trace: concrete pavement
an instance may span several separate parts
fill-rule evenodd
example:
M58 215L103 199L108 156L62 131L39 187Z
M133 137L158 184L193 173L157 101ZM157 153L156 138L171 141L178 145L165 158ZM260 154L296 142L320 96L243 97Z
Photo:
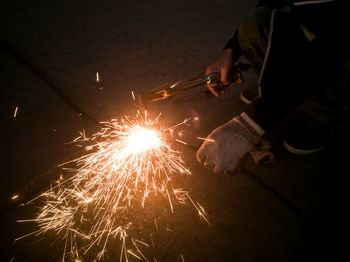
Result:
M43 75L58 86L74 105L95 119L106 120L133 112L130 90L139 91L200 74L209 63L216 58L240 21L252 11L255 1L171 1L85 1L81 2L63 1L56 2L38 1L32 3L20 0L0 4L0 35L30 61L43 70L41 76L31 70L22 60L15 57L5 48L0 48L0 122L1 181L0 185L1 237L0 261L53 261L60 261L63 245L54 234L13 242L14 238L35 230L34 224L18 224L16 220L34 217L35 206L20 207L20 203L24 202L46 189L51 181L60 174L58 164L79 154L79 149L67 144L84 128L89 134L99 128L92 120L83 117L43 79ZM161 261L210 261L314 261L319 258L336 260L343 252L346 203L346 155L338 152L344 145L343 140L319 154L308 157L293 156L282 149L277 138L273 149L277 157L275 166L256 166L250 159L246 164L244 172L234 176L215 176L198 164L192 151L184 149L185 162L191 170L193 176L183 178L181 183L190 189L192 197L206 208L211 224L202 223L191 209L179 206L175 216L167 216L160 220L160 227L171 229L156 232L153 225L145 223L144 235L153 235L158 246L144 251L148 258ZM229 91L218 99L209 99L202 95L204 90L195 90L168 102L151 105L150 111L163 113L166 122L175 123L196 112L200 117L200 126L187 131L186 138L191 144L199 144L195 136L206 136L212 129L230 119L246 107L237 97L241 89L256 84L256 76L251 72L245 75L246 81L243 85L232 85ZM112 240L105 261L119 261L118 240ZM162 211L156 208L146 211L156 216L162 216ZM101 83L95 84L95 73L100 73ZM12 117L17 106L17 116ZM17 200L10 199L17 194ZM139 217L145 214L140 211Z

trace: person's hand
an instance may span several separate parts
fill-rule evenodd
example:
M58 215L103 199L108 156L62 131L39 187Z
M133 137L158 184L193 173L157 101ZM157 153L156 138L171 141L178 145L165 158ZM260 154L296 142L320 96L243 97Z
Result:
M255 127L251 126L246 120L253 121L244 113L239 116L237 116L233 119L212 131L196 153L197 160L203 164L206 168L212 170L215 174L224 173L236 173L239 169L246 155L252 151L258 143L259 144L262 140L261 136L265 133L258 125L254 123Z
M225 49L222 54L217 60L207 67L205 71L205 75L208 75L212 73L218 72L220 75L220 80L222 84L226 86L230 84L232 81L233 71L232 73L234 57L233 50L231 49ZM219 91L215 89L215 84L212 83L207 85L209 89L214 96L218 96L220 95Z

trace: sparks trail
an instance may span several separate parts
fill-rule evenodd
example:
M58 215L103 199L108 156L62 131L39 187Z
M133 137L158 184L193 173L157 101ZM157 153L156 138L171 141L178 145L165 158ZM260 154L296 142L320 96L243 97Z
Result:
M159 198L166 199L171 213L174 213L174 204L191 203L200 217L207 221L206 214L202 206L192 200L187 191L173 187L172 177L180 174L189 176L190 172L185 166L179 151L174 149L174 143L178 140L173 137L174 129L184 125L188 125L189 118L171 128L162 128L159 123L159 116L151 119L145 111L144 113L132 118L124 117L118 120L114 119L109 122L103 122L103 128L89 139L83 130L74 142L84 147L87 153L81 157L60 165L72 174L68 179L61 179L46 192L39 197L44 204L35 219L18 221L21 222L36 222L39 226L39 230L28 235L39 235L51 231L56 232L65 242L63 260L77 260L96 247L100 250L96 255L96 260L101 260L106 252L108 241L113 238L119 238L121 243L121 250L120 259L126 261L130 255L138 258L147 260L141 252L141 247L149 245L139 240L129 239L128 234L133 226L132 213L154 202L160 203Z

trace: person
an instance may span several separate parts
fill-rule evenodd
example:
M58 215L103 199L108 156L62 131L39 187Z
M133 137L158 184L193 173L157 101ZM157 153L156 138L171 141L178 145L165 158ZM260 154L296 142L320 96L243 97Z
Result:
M344 20L346 16L344 2L335 0L300 1L278 0L264 0L259 2L255 9L255 13L240 25L224 48L222 55L215 62L208 66L205 73L219 72L221 83L227 86L231 83L234 65L243 55L248 59L252 67L259 76L257 88L244 90L241 94L242 100L249 104L247 110L211 132L198 150L196 155L198 160L207 168L217 173L236 172L247 154L259 145L267 135L285 126L283 147L293 153L303 155L318 152L327 146L340 129L346 125L349 119L350 77L350 59L348 30L343 27L348 24ZM207 86L216 97L221 94L212 83Z

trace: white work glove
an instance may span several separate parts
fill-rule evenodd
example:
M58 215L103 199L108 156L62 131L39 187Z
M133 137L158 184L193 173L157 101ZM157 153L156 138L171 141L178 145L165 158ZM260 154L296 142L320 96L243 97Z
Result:
M208 136L197 152L196 156L198 161L204 164L204 166L218 174L221 173L234 173L238 171L237 169L240 163L245 157L249 153L254 149L254 147L262 141L262 136L264 133L263 129L251 119L248 115L243 112L241 115L237 116L228 122L212 131Z

